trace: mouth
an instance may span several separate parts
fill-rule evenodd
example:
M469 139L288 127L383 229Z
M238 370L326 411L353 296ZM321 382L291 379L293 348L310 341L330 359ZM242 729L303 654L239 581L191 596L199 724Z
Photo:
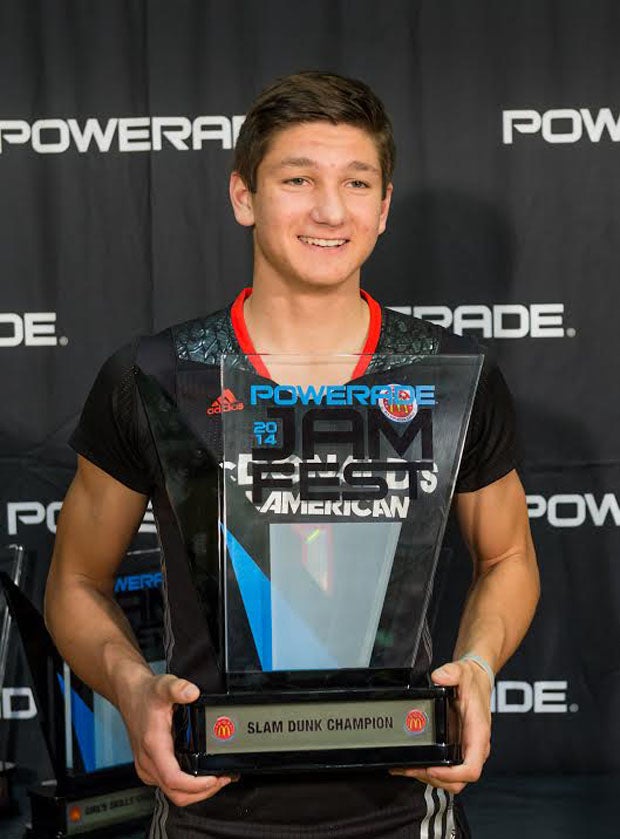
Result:
M344 238L334 238L330 239L305 236L298 236L298 239L303 243L313 247L328 249L336 249L341 247L346 244L349 240Z

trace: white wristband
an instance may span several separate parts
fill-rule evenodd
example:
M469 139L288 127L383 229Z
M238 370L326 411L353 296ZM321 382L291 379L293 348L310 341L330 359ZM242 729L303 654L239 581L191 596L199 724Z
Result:
M472 652L468 652L460 657L459 661L471 660L477 664L480 668L486 672L491 684L491 689L493 689L495 684L495 675L493 670L489 663L483 658L477 654Z

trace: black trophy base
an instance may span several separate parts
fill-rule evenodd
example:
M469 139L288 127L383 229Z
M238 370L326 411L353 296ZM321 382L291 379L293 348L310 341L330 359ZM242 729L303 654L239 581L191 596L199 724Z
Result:
M0 816L9 816L17 812L17 806L13 796L13 787L12 780L16 764L0 761Z
M35 839L58 839L85 834L89 836L119 835L119 826L130 827L146 822L154 809L154 791L151 787L140 786L104 791L100 789L60 794L54 781L39 785L28 790L31 806L31 824L26 835Z
M175 713L174 731L177 758L184 771L192 774L263 773L292 771L372 769L397 766L416 767L457 764L462 762L458 718L454 703L454 692L452 688L431 687L423 688L367 690L357 694L350 691L328 691L299 694L264 694L208 695L189 706L180 706Z

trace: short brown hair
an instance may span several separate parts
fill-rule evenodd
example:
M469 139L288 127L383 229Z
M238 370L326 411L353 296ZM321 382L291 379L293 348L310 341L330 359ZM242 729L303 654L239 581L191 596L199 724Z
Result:
M366 131L376 143L380 161L384 196L392 177L395 161L395 146L391 123L382 103L366 83L334 74L315 71L304 71L277 80L259 94L246 116L237 140L233 166L251 191L255 193L257 186L257 169L266 153L269 142L276 132L292 125L309 122L326 121L336 125L342 123L358 127Z

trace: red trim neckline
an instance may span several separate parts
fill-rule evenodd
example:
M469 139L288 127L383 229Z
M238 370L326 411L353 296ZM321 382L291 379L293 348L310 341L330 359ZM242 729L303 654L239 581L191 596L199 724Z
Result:
M238 342L242 352L248 356L257 373L266 378L270 378L269 372L263 362L261 357L257 353L247 329L243 310L245 301L252 293L252 287L247 287L242 290L233 303L231 309L231 322Z
M252 293L252 288L248 287L242 290L231 306L231 320L234 332L241 349L249 358L257 373L266 378L270 378L269 372L255 348L246 326L243 309L245 301ZM351 378L355 379L365 374L371 359L375 352L378 344L381 330L382 318L381 305L365 291L360 288L360 294L367 304L369 308L370 319L368 332L361 356L354 370Z

